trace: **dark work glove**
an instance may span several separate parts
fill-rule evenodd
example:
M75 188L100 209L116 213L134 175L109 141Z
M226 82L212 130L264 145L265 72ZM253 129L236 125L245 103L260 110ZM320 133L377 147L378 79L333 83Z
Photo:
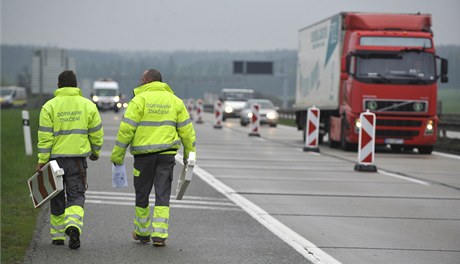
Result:
M93 161L97 161L99 158L100 157L94 154L91 154L89 158L89 159Z

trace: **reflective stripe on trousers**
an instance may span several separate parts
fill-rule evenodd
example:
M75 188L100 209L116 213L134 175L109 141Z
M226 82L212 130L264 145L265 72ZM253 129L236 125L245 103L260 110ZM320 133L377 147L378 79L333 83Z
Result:
M82 232L84 215L84 210L81 206L75 205L76 206L71 206L65 209L65 225L67 229L70 225L71 226L77 227L81 235Z
M152 238L154 238L154 240L164 240L168 238L169 219L170 213L170 208L167 206L154 206L153 218L152 225L153 230L152 234Z
M54 240L63 240L66 238L65 233L65 214L57 215L50 214L50 222L51 226L50 233L53 241Z
M136 205L135 210L135 215L134 219L135 233L138 235L145 237L149 237L151 233L150 226L150 209L148 205L146 208L137 207Z

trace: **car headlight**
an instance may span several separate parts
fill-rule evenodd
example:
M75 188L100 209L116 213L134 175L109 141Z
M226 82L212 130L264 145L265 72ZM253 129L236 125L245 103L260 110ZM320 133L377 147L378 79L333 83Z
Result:
M119 96L115 96L113 99L114 102L117 103L120 101L120 97Z
M128 103L123 103L123 108L127 108L128 107Z
M247 113L248 118L252 118L253 114L252 112L248 112L248 115Z
M277 117L277 113L275 112L268 112L267 114L267 118L270 119L276 119Z
M121 108L122 106L122 104L121 103L117 103L117 108Z
M233 112L233 108L230 106L225 106L225 112L228 113L232 113Z
M92 99L94 102L98 102L99 100L98 96L94 95L92 98Z

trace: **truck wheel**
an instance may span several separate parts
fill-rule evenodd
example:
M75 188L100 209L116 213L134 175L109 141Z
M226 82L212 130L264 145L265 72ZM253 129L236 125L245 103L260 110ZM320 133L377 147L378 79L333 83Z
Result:
M304 124L303 128L302 132L303 130L302 136L303 134L303 143L305 146L306 138L306 124L305 126Z
M342 149L346 151L350 151L354 150L354 145L348 142L347 142L344 131L346 130L346 125L345 121L342 121L342 125L340 133L341 137L341 141L340 144Z
M433 150L433 146L420 146L422 147L418 147L418 150L419 154L431 154Z

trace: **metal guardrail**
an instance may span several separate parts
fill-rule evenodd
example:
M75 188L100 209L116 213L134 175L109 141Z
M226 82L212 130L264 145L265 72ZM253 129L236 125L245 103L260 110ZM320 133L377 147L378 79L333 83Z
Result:
M445 136L446 132L447 131L451 131L460 132L460 114L439 114L439 122L438 127L441 132L441 136ZM286 110L282 109L278 111L281 119L295 120L296 115L294 110Z
M440 118L439 125L439 129L443 130L460 132L460 114L441 114L439 120Z

